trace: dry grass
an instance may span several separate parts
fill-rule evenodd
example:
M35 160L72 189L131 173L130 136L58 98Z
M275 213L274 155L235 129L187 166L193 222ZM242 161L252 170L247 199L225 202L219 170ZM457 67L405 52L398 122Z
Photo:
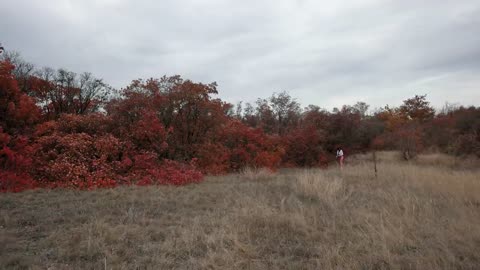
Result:
M238 176L241 178L248 180L254 180L269 179L273 177L274 177L274 173L269 169L265 168L255 168L247 167L242 170L241 171Z
M346 167L342 172L335 168L327 170L288 170L275 175L252 171L236 175L209 178L205 183L180 187L129 187L89 192L42 190L0 195L0 269L480 269L480 171L460 170L434 164L422 165L383 160L379 165L379 176L375 179L368 159Z
M455 169L455 170L476 169L480 168L480 160L474 156L458 157L436 152L428 153L417 156L414 160L410 161L411 164L422 166L434 166ZM377 154L377 161L385 163L397 163L401 162L405 163L404 159L400 152L388 151L378 151ZM371 153L365 154L358 154L354 156L348 157L347 161L354 165L359 164L367 162L367 163L372 162L373 157Z

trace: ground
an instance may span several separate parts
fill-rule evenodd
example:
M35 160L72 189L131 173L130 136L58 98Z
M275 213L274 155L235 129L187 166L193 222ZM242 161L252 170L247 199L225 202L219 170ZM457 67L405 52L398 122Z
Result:
M179 187L124 187L97 191L36 190L13 194L0 194L0 269L476 269L480 267L480 171L473 166L464 169L456 159L437 155L421 157L417 160L409 163L394 158L392 153L380 153L377 179L368 155L350 159L343 172L334 167L328 169L282 170L274 174L261 170L226 176L209 177L202 183Z

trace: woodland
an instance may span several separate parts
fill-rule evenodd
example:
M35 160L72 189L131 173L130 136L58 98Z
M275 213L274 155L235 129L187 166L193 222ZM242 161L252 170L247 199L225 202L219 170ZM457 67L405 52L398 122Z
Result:
M381 150L401 151L405 159L410 160L423 151L442 152L459 157L474 156L480 157L480 107L446 104L442 109L434 110L424 94L408 98L398 107L386 106L372 111L364 101L327 111L313 104L304 108L286 91L273 93L269 98L259 98L254 104L246 103L231 104L219 99L217 83L195 82L178 76L164 76L157 78L137 79L121 89L114 89L102 80L89 73L78 74L64 69L38 68L24 60L18 53L5 53L0 62L0 192L16 192L36 188L58 188L89 189L113 187L120 185L182 185L202 181L204 175L218 175L236 172L245 168L264 168L274 171L279 168L312 167L326 168L335 161L335 148L342 147L347 157L352 154Z

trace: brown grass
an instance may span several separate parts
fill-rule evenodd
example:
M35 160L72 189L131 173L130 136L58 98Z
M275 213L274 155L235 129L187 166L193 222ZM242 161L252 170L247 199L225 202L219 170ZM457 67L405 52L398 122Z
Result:
M410 161L411 164L422 166L435 166L453 169L457 170L461 170L468 169L468 170L480 168L480 160L474 156L458 157L436 152L428 153L417 156L414 160ZM385 163L394 163L405 162L401 153L392 151L378 151L377 154L377 161ZM372 162L372 157L373 157L371 153L367 153L365 154L358 154L347 159L351 164L358 164L368 162L366 163Z
M257 168L245 167L238 175L238 177L248 180L254 180L269 179L272 177L274 177L274 173L269 169L265 168Z
M383 153L378 178L374 177L372 167L368 160L360 158L341 171L336 168L325 170L287 170L275 175L259 171L251 171L236 175L208 178L205 183L180 187L128 187L88 192L58 190L52 191L40 190L0 195L0 269L480 269L480 172L476 170L461 170L437 164L421 164L387 161Z

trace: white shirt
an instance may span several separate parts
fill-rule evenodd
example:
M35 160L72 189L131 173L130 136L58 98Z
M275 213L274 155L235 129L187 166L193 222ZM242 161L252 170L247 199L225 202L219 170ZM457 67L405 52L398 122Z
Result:
M340 149L341 150L337 150L336 155L338 157L342 157L344 155L342 150Z

